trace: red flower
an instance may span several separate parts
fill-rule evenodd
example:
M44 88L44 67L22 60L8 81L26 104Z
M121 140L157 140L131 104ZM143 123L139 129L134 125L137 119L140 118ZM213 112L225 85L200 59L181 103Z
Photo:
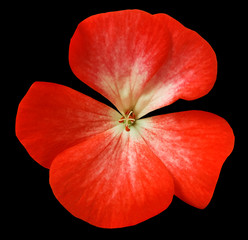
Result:
M69 61L71 68L78 78L110 100L117 108L119 112L83 94L64 86L52 83L40 82L34 83L19 105L16 122L16 135L32 157L41 165L50 169L50 184L56 197L65 208L75 216L96 226L107 228L115 228L133 225L143 221L165 210L171 202L174 194L187 203L198 208L205 208L211 199L222 165L234 147L234 136L232 130L226 121L220 117L211 113L200 111L187 111L140 119L144 115L154 110L170 104L179 99L192 100L207 94L213 86L216 78L217 68L216 56L209 44L195 32L186 28L174 19L165 14L151 15L138 9L100 14L90 17L79 24L70 42Z

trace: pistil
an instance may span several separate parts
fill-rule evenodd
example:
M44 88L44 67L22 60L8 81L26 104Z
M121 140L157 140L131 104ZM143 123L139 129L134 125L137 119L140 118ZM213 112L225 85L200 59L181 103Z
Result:
M135 120L135 113L134 115L133 111L128 111L126 112L124 117L120 118L119 123L124 123L125 125L125 129L126 131L130 131L130 126L134 124Z

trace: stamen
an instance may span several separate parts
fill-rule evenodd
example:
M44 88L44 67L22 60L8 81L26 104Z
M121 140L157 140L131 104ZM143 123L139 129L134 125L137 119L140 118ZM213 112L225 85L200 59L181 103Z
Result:
M123 123L124 121L124 117L122 117L119 121L119 123Z
M119 121L119 123L124 123L125 125L125 129L126 131L130 131L130 126L134 124L135 120L135 113L134 115L133 111L127 111L125 114L125 116L120 118Z
M130 111L127 117L128 119L130 116L133 112L134 111Z
M127 125L125 128L126 131L130 131L130 129Z

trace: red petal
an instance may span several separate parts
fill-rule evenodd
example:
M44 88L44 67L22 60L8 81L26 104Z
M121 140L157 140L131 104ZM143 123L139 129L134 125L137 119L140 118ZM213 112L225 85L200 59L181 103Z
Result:
M173 182L172 178L162 162L152 153L133 127L130 132L121 131L117 127L93 137L85 142L66 150L55 158L51 166L50 173L50 183L55 196L66 209L75 216L96 226L107 228L115 228L124 227L136 224L145 220L159 213L168 207L172 199L174 191Z
M77 77L109 99L123 114L128 110L134 110L138 118L153 110L169 104L180 98L191 100L198 98L208 93L216 80L217 64L215 53L207 42L196 33L186 28L174 19L165 14L151 15L145 12L137 10L126 10L95 15L81 22L75 32L71 40L69 54L69 60L71 68Z
M151 111L170 104L179 99L191 100L196 99L207 94L211 89L215 83L217 71L217 62L215 53L209 44L202 37L192 30L186 28L176 20L165 14L158 14L153 16L158 21L164 23L164 28L169 30L172 40L171 54L167 61L166 60L160 69L147 84L143 94L139 99L134 109L134 111L139 113L138 117L140 117Z
M72 70L78 78L103 95L111 101L120 111L123 115L127 110L131 110L142 91L146 81L152 77L165 60L168 54L170 47L170 35L163 22L157 20L151 15L145 12L138 10L126 10L124 11L112 12L91 16L79 24L70 42L69 57L69 62Z
M21 102L18 109L16 120L16 135L32 157L40 164L45 167L49 168L52 161L57 154L69 147L79 143L80 142L93 135L104 131L116 125L120 116L116 111L105 105L89 97L67 87L53 83L39 82L35 82L31 87Z
M219 175L222 166L225 160L232 151L234 144L234 136L231 128L225 120L218 116L207 112L197 111L189 111L185 112L175 113L139 120L136 122L136 126L151 149L163 162L174 178L175 188L175 195L191 205L199 208L203 208L207 206L213 194Z

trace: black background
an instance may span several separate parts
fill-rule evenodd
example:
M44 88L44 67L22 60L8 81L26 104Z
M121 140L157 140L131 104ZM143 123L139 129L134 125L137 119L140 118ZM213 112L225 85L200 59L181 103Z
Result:
M134 1L119 3L110 1L102 3L81 1L76 3L65 1L55 4L35 1L28 4L22 3L7 6L1 10L7 13L4 18L4 31L2 48L3 70L6 74L2 76L3 88L2 88L4 120L3 130L7 130L7 138L5 138L3 152L8 151L3 160L7 167L3 167L2 182L5 191L3 199L7 202L2 206L8 210L5 220L5 224L13 229L9 234L19 233L19 236L53 236L71 236L72 239L100 233L102 237L110 237L114 235L121 237L127 233L132 234L150 233L165 238L173 237L212 236L228 234L241 234L245 230L242 224L247 213L245 204L246 192L246 176L241 172L244 167L247 157L241 153L245 143L241 137L245 129L241 127L241 120L246 118L245 113L247 101L243 92L247 78L245 62L242 57L246 53L245 47L245 16L242 10L247 7L238 2L221 4L204 0L197 3L186 1L163 1L159 0L140 3ZM205 210L201 210L191 207L175 197L167 210L156 216L142 223L132 227L111 230L98 228L74 217L61 206L55 198L49 185L49 171L38 164L31 158L16 138L14 130L16 112L19 103L33 82L38 81L54 82L71 87L111 106L110 102L77 79L70 69L68 62L68 50L70 39L79 23L84 19L94 14L125 9L140 9L152 13L166 13L178 20L187 27L196 31L211 44L216 53L218 61L218 74L216 84L209 94L195 101L186 101L180 100L169 106L156 111L150 115L154 115L194 109L212 112L226 119L233 128L236 139L234 151L223 166L215 192L211 202Z

